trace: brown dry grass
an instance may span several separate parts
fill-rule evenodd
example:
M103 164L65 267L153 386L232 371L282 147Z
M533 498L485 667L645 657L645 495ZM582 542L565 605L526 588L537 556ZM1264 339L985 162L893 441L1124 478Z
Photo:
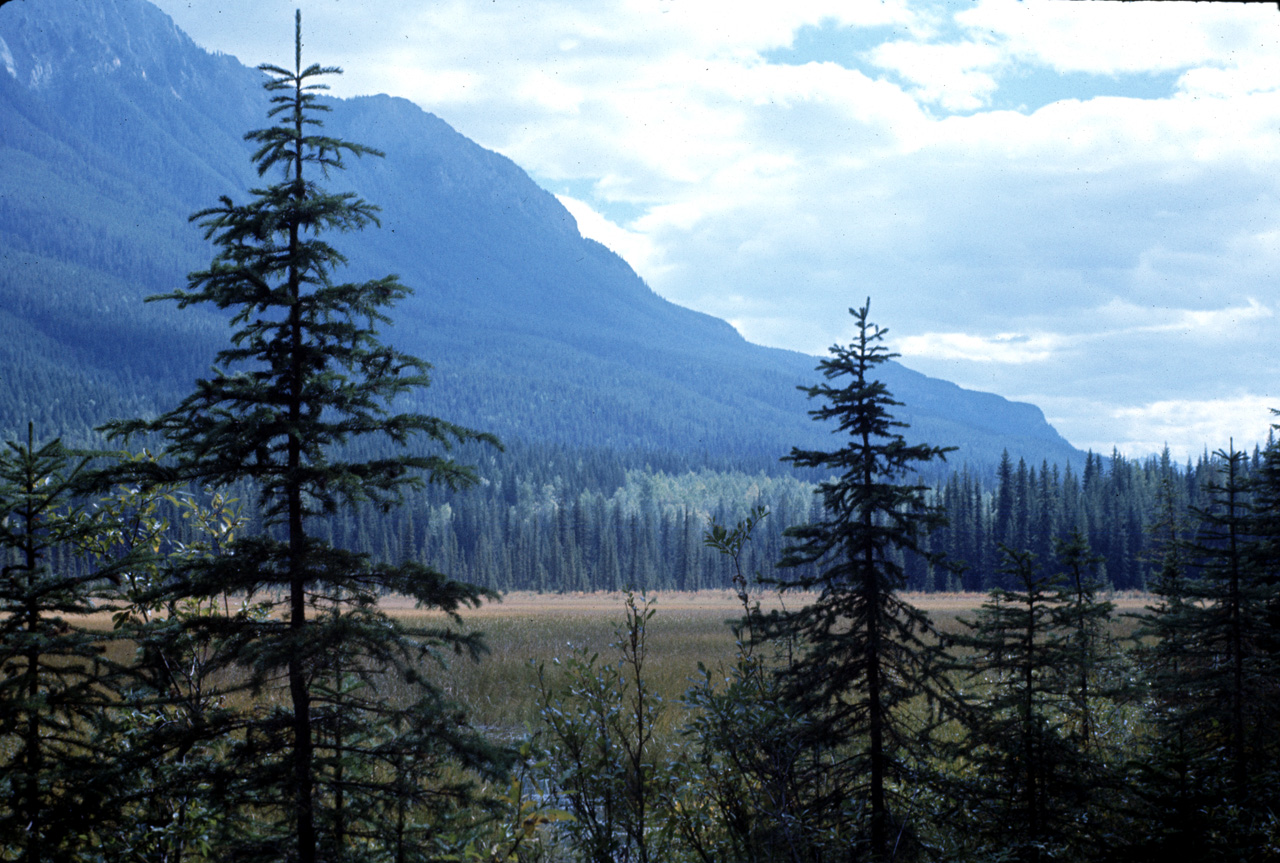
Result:
M613 663L619 658L613 645L624 617L625 594L616 592L545 594L514 592L497 601L463 613L464 626L483 632L491 653L477 664L454 658L437 678L451 695L459 699L482 726L509 733L537 723L537 664L545 664L555 683L563 680L554 661L567 659L577 647L599 655L601 663ZM677 703L698 674L699 662L712 669L732 662L736 652L729 621L740 617L742 609L736 594L730 591L656 592L648 595L657 611L649 626L648 682L669 703ZM985 594L907 594L906 599L929 614L939 628L947 632L960 631L959 617L971 619L986 598ZM391 599L382 606L390 613L407 621L440 613L417 610L405 599ZM1119 614L1140 610L1149 599L1143 594L1113 597ZM787 607L799 608L809 597L794 594L786 598ZM767 594L760 598L765 608L779 600Z
M427 675L463 704L478 724L501 734L515 734L537 722L537 665L545 665L553 682L562 682L562 662L580 648L599 655L601 663L615 663L619 656L614 644L625 615L625 594L616 592L548 594L513 592L494 602L462 611L463 629L483 632L490 652L479 663L455 656L445 657L445 666L427 669ZM648 680L668 703L677 703L698 674L699 662L712 669L732 662L736 652L728 621L741 617L742 607L735 592L719 591L649 593L656 611L649 628ZM959 618L973 619L986 594L910 594L904 598L928 613L943 632L959 631ZM408 624L441 620L441 612L414 608L412 600L392 596L382 603L383 610ZM1118 615L1138 611L1151 600L1143 593L1113 596ZM110 617L102 613L86 619L90 627L110 629ZM788 607L799 608L811 597L790 594L785 600ZM778 604L777 596L766 594L760 597L765 608ZM1115 624L1122 630L1132 629L1131 622L1118 617Z
M621 619L625 596L622 592L535 593L529 590L505 593L500 601L483 603L480 607L464 609L461 616L483 628L485 622L501 619L524 619L535 621L539 618L559 619L564 618L595 619L606 623ZM660 616L699 617L724 621L740 616L742 608L736 592L727 590L661 591L646 594L655 602ZM904 598L929 614L944 619L974 613L986 599L985 593L905 593ZM381 601L380 606L392 616L410 623L416 619L441 617L440 612L415 608L413 600L402 596L390 596ZM1139 612L1152 601L1151 595L1139 592L1123 592L1110 597L1119 615ZM103 612L74 620L92 629L108 630L112 626L110 614ZM810 594L788 594L785 600L788 607L798 608L811 599ZM779 602L775 594L752 595L767 609L777 606Z
M549 615L554 617L577 616L620 615L626 595L620 592L539 593L519 591L506 593L499 602L489 602L476 609L466 609L462 616L472 619ZM659 591L646 594L656 601L660 614L711 615L735 616L742 610L737 595L730 590L707 590L693 592ZM927 613L963 613L976 611L987 598L985 593L904 593L904 598ZM1120 613L1138 611L1152 600L1148 594L1133 592L1115 594L1111 599ZM418 615L434 613L415 609L411 600L403 597L388 597L380 605L394 616L411 618ZM799 607L809 599L806 594L790 594L785 598L788 606ZM766 609L777 605L777 598L770 594L763 594L758 597Z
M626 595L621 592L606 592L538 593L526 591L505 593L500 601L487 603L476 609L466 609L462 615L469 619L482 619L547 615L553 617L594 617L602 615L621 615ZM667 612L695 615L711 615L734 616L740 612L741 606L736 594L727 590L690 592L662 591L647 593L648 597L656 601L660 614ZM412 600L404 597L389 597L381 602L381 607L394 616L409 618L419 615L438 613L415 609ZM767 595L762 598L765 606L770 607ZM801 599L796 599L788 604L801 604Z

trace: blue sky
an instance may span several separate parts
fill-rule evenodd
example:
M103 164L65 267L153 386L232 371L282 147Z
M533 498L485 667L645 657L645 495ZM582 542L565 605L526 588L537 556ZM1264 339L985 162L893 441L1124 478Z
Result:
M1178 456L1261 439L1280 400L1280 289L1280 14L1272 4L1060 2L1056 0L930 0L748 2L737 0L443 0L422 5L390 0L160 0L159 5L200 44L254 64L288 57L293 8L302 6L308 57L345 67L337 95L383 92L410 98L477 141L512 158L571 209L582 231L616 249L663 297L729 320L751 341L816 353L851 335L846 309L871 295L873 314L909 367L1037 405L1075 445L1142 456L1168 443Z

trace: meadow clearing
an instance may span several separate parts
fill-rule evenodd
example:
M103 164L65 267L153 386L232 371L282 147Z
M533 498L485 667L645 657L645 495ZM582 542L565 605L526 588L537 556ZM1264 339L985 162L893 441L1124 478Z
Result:
M465 709L472 722L492 736L510 741L528 734L537 724L539 701L539 666L545 670L545 681L554 689L565 682L561 666L578 650L597 657L600 665L619 662L618 642L625 615L625 592L557 593L509 592L500 599L461 612L464 630L481 632L489 651L479 661L448 653L426 674ZM655 612L648 625L645 681L672 709L660 725L669 731L683 720L682 697L700 676L699 664L714 673L732 664L738 650L730 623L741 617L743 608L737 595L728 589L690 592L660 591L645 595ZM962 632L962 620L971 619L988 596L981 593L934 593L904 593L909 602L926 612L941 632ZM381 609L407 625L432 627L446 622L441 611L416 609L411 599L391 595L380 602ZM1140 613L1152 598L1145 593L1127 592L1109 597L1114 604L1112 634L1123 637L1137 625L1129 615ZM92 629L111 629L110 615L101 613L77 619ZM107 650L114 659L126 661L133 645L119 641ZM752 595L766 610L779 602L776 593ZM799 607L810 599L802 594L790 594L784 599L788 607Z
M475 723L499 737L520 736L534 726L538 707L538 666L542 664L551 685L562 681L557 660L563 663L577 650L599 655L599 663L618 662L616 643L624 617L625 594L616 592L546 594L515 592L462 614L465 626L483 633L490 652L478 662L450 655L436 677L450 695L464 705ZM699 674L700 663L713 672L732 663L737 650L729 622L741 616L742 606L733 591L657 592L648 595L656 612L648 624L646 682L668 703L676 706ZM971 619L987 596L979 593L907 593L909 602L926 611L943 632L962 630L960 619ZM1114 595L1114 634L1124 635L1134 627L1125 615L1139 613L1151 598L1143 593ZM384 610L407 623L439 622L441 613L414 609L410 601L392 597L383 603ZM791 608L804 603L803 595L789 595L785 601ZM766 593L759 598L766 609L778 599ZM680 710L672 710L667 722L678 724Z

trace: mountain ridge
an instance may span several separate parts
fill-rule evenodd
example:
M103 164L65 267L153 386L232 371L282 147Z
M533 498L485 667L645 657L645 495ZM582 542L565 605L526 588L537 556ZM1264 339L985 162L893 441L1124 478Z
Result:
M792 446L825 445L828 435L807 417L808 404L796 386L817 382L816 357L750 344L725 321L671 304L653 292L622 258L579 233L573 216L511 160L468 140L441 119L403 98L376 95L332 100L326 131L386 151L386 159L354 159L328 182L334 190L353 190L381 207L382 228L340 238L351 264L343 279L399 274L415 293L396 308L388 339L435 364L435 381L420 408L515 439L601 447L702 450L781 455ZM143 296L183 286L186 272L207 265L212 250L186 218L224 193L242 201L257 182L242 135L264 123L266 101L259 72L195 45L163 12L142 0L47 0L39 4L6 4L0 16L0 137L0 158L9 169L0 180L0 367L46 377L56 405L43 405L35 383L0 403L0 433L12 434L34 411L51 424L102 422L114 411L153 413L187 392L227 339L222 317L211 311L141 303ZM961 447L958 459L989 466L1006 447L1015 458L1061 462L1083 458L1047 424L1039 408L933 379L894 363L885 367L885 382L902 402L910 438Z

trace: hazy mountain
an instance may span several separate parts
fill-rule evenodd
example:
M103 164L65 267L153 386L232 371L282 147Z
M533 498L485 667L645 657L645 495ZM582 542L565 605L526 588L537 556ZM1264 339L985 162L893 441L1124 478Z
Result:
M0 435L11 436L33 419L43 434L70 433L108 418L164 409L186 391L226 340L226 327L214 313L141 302L145 296L184 285L186 272L207 264L212 251L186 217L226 193L242 201L255 181L242 133L264 124L266 102L258 72L198 48L165 14L142 0L42 0L5 4L0 13L0 370L13 385L0 390ZM513 439L592 446L771 456L826 440L795 385L816 382L815 357L748 344L724 321L671 304L652 292L621 258L580 234L571 215L512 162L475 144L409 101L379 96L335 101L326 126L331 132L386 151L386 158L356 161L329 185L356 191L382 207L383 228L339 239L355 278L397 273L416 293L397 308L392 342L436 365L435 380L423 408ZM915 438L963 448L959 458L990 464L1004 448L1035 463L1080 456L1046 422L1039 409L932 379L895 365L885 375ZM852 285L847 305L859 304L866 290ZM282 63L292 46L281 42Z

